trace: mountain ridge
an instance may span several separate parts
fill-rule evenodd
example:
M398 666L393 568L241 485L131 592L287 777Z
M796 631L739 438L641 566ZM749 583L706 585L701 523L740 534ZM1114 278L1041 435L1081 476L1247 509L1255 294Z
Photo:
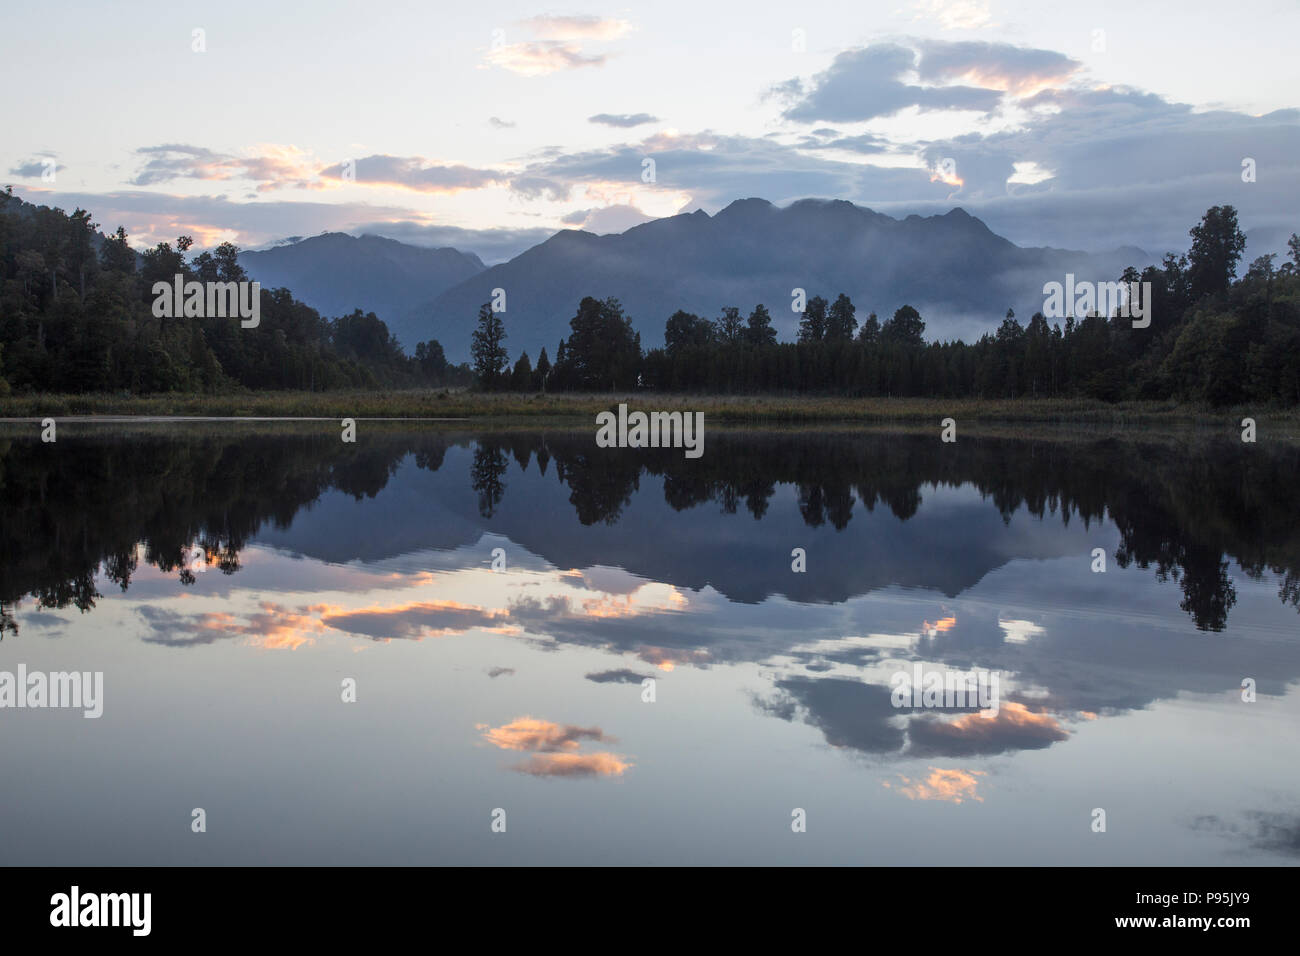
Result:
M1080 279L1115 280L1125 265L1145 266L1151 257L1132 246L1106 253L1018 246L960 207L932 216L909 215L901 220L843 200L801 199L781 208L760 197L736 200L711 216L700 209L639 224L621 233L598 235L580 230L563 230L504 263L494 265L448 289L415 311L405 324L427 326L454 362L467 358L477 310L499 288L506 291L506 344L513 359L526 350L534 362L543 346L552 354L582 296L619 297L647 349L661 344L664 322L679 308L711 318L733 304L746 313L760 302L768 306L781 339L793 339L800 316L789 308L794 288L803 288L807 296L849 294L862 321L873 309L883 319L904 303L916 306L928 320L930 337L975 337L997 326L1008 307L1027 314L1041 309L1043 284L1072 272Z

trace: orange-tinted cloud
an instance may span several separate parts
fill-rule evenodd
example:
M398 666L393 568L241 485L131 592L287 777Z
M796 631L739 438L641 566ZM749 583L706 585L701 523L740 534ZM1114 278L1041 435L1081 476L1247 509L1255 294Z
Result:
M632 765L619 755L605 752L587 754L565 753L551 753L535 754L511 768L520 772L535 776L557 777L620 776Z
M575 44L562 41L542 40L508 44L489 50L485 57L487 63L524 76L537 76L570 69L593 66L603 66L607 59L605 54L586 54Z
M912 750L916 752L954 755L999 753L1007 750L1038 749L1068 738L1069 734L1057 718L1048 713L1032 711L1022 703L1004 700L995 716L990 717L987 712L970 713L950 721L930 715L914 719L908 729Z
M477 725L489 743L502 749L524 751L547 752L576 751L583 739L601 742L613 742L613 738L608 738L599 727L584 728L573 725L564 725L525 715L495 729L486 725Z
M618 776L633 765L621 755L608 752L577 753L582 741L613 742L599 727L584 728L525 716L495 728L485 724L476 725L486 741L501 749L515 751L530 751L531 755L525 760L512 766L512 770L534 776L561 777Z
M898 775L902 785L895 786L888 780L881 782L886 789L896 789L911 800L934 800L961 804L967 798L981 803L983 798L977 794L978 777L984 776L986 772L930 767L930 773L926 779L914 781L904 775Z

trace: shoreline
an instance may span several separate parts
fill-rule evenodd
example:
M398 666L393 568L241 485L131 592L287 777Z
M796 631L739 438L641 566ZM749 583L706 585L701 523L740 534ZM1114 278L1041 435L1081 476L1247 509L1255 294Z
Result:
M562 424L586 426L594 422L596 414L624 403L632 410L700 412L715 425L783 426L800 425L848 426L933 425L950 416L960 424L1075 425L1118 427L1194 427L1240 432L1242 417L1253 417L1261 431L1300 433L1300 408L1210 408L1167 402L1128 402L1112 404L1086 399L1030 399L854 398L824 396L706 395L649 392L602 394L578 393L542 394L455 392L440 390L358 392L264 392L221 395L168 394L144 396L41 394L0 397L0 423L8 425L39 423L45 416L64 421L105 422L335 421L342 418L391 422L502 425Z

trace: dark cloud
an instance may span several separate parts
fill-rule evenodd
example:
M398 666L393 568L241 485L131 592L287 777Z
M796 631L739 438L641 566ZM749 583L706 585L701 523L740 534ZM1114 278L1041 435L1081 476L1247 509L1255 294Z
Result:
M755 701L759 708L770 715L789 721L799 718L821 731L828 745L853 749L865 753L893 753L901 750L905 740L903 730L892 722L894 718L909 712L909 708L894 708L890 688L848 679L794 677L777 682L778 695L772 699Z
M614 127L628 128L660 121L657 117L647 113L625 114L598 113L589 117L588 121L592 123Z
M1195 818L1190 825L1193 830L1217 834L1259 850L1294 857L1300 857L1300 814L1260 811L1247 811L1239 821L1226 820L1217 815L1205 815Z
M922 41L918 44L921 54L917 70L920 80L928 82L945 82L972 77L983 86L1019 92L1033 89L1044 84L1065 82L1082 68L1082 63L1056 51L1021 47L1005 43L969 41L956 42Z
M326 613L321 619L326 626L375 639L419 639L426 636L462 632L472 628L499 625L506 616L505 612L448 603L418 603L394 608L367 609L338 613Z
M777 94L797 100L783 112L786 119L803 122L826 121L839 122L860 121L889 116L909 107L918 107L923 110L972 110L989 113L1000 105L1003 95L1000 90L958 85L938 86L913 85L900 79L916 68L917 52L901 45L885 43L839 53L826 71L814 77L810 86L791 82L776 88Z
M355 173L355 182L365 185L380 185L408 189L416 192L433 193L449 193L486 187L503 182L505 177L497 171L470 167L458 164L445 164L431 163L422 157L399 157L381 154L355 159L352 167L340 162L320 170L320 178L343 181L348 173Z
M11 168L9 172L14 175L26 178L38 178L45 174L48 168L47 160L36 158ZM55 173L65 170L67 166L60 164L55 164Z
M966 756L996 754L1012 751L1041 749L1068 738L1069 734L1052 714L1032 711L1022 704L1004 701L995 716L978 713L969 713L953 719L946 719L934 714L913 718L908 725L909 754L924 756Z
M585 674L586 679L596 683L615 683L640 684L651 676L641 674L629 669L618 669Z

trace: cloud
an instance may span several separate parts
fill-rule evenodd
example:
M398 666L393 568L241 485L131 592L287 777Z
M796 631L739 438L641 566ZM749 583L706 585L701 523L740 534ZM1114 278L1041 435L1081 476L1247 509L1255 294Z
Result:
M168 609L152 606L138 607L137 612L152 632L142 639L148 643L174 647L189 647L212 644L220 640L243 636L248 643L267 649L295 649L315 643L315 636L324 631L315 607L292 609L265 601L258 611L241 618L229 613L211 612L187 615Z
M892 723L892 719L909 711L893 707L890 688L843 678L816 678L795 677L777 682L779 694L772 699L755 701L760 710L789 722L798 718L821 731L827 743L836 748L848 748L865 753L893 753L901 750L905 740L903 731Z
M950 83L962 80L973 83L979 87L1000 90L1023 96L1065 83L1083 68L1082 63L1056 51L1022 47L1006 43L967 41L955 42L921 41L918 74L922 81L932 83Z
M1226 820L1216 815L1198 816L1191 824L1192 830L1212 832L1238 842L1245 840L1252 848L1291 857L1300 857L1300 816L1293 813L1285 813L1254 810L1243 813L1241 822Z
M524 76L537 76L570 69L603 66L608 58L603 54L585 54L576 45L561 41L529 41L505 45L489 50L485 57L487 63Z
M496 728L485 725L478 725L486 741L501 749L520 751L551 752L576 751L584 739L599 742L614 742L598 727L585 728L573 725L563 725L555 722L524 716Z
M937 21L945 29L976 29L992 25L992 19L987 0L918 0L912 5L915 12L913 19Z
M896 789L912 800L935 800L959 804L968 799L982 802L982 798L976 792L980 777L985 775L985 771L970 771L929 767L930 773L926 779L914 781L903 775L898 775L902 785L894 785L889 779L881 783L887 789Z
M523 716L497 728L482 724L476 726L488 743L505 750L531 752L527 759L510 767L515 771L534 776L563 777L618 776L633 765L621 755L608 752L578 753L582 741L613 742L599 727L586 728Z
M507 121L492 115L488 120L489 124L495 128L503 129L510 128L514 128L518 125L512 121Z
M515 771L534 776L557 777L620 776L633 765L618 755L606 751L587 754L555 753L535 754L512 767Z
M634 206L627 204L616 205L576 211L563 217L562 221L579 229L600 235L623 232L639 224L650 221L652 218Z
M397 607L365 609L326 613L322 618L322 623L329 627L378 640L397 639L420 639L427 636L441 636L463 632L475 628L496 626L504 622L509 612L482 608L448 601L435 602L420 602Z
M659 118L648 113L620 114L598 113L589 117L588 121L592 123L614 127L627 128L658 122Z
M146 186L186 179L209 181L247 180L258 183L258 191L285 187L316 188L316 166L304 151L292 146L268 145L257 148L252 155L242 157L188 144L164 144L138 148L135 153L146 158L143 166L129 182L137 186Z
M569 16L539 15L521 22L538 36L544 39L563 41L575 41L584 40L607 41L621 38L633 30L631 22L623 19L599 17L594 15L573 15Z
M914 718L908 726L909 749L910 753L955 756L1001 753L1014 750L1041 749L1068 738L1069 734L1051 714L1030 711L1024 704L1005 700L994 718L981 713L970 713L950 721L933 715Z
M488 50L484 58L487 65L497 66L523 76L538 76L571 69L603 66L607 61L608 55L584 52L582 44L588 42L606 42L618 39L632 31L632 24L626 20L588 15L557 16L553 15L540 15L519 22L538 39L497 45Z
M794 80L774 88L781 96L797 95L796 102L784 111L784 118L796 121L859 121L890 116L910 106L925 110L970 110L987 113L999 106L1003 95L1000 90L957 85L939 86L920 86L903 82L900 78L916 69L917 54L914 50L894 43L884 43L838 53L828 70L814 77L811 89Z
M360 224L355 228L358 233L371 233L418 245L440 248L448 246L477 254L488 266L508 260L554 235L555 230L548 228L517 228L471 229L404 220L400 221L378 221Z
M617 669L586 674L585 679L597 683L614 683L639 684L650 677L628 669Z
M321 178L341 182L348 181L348 175L354 175L356 184L397 188L422 193L449 194L481 188L505 182L507 177L498 171L474 168L458 164L444 164L430 161L421 157L401 157L377 154L355 160L350 166L346 163L339 163L323 168L320 172Z
M490 678L494 679L500 676L508 676L516 674L516 668L504 667L493 667L488 669L487 673Z
M49 168L49 161L54 157L49 157L44 159L37 157L11 168L9 172L13 175L25 178L37 178L46 174ZM64 164L56 164L54 168L56 173L68 169Z

